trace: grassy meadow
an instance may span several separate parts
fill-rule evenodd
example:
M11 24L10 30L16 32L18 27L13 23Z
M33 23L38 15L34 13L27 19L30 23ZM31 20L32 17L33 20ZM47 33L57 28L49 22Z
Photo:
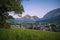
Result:
M34 30L26 29L18 28L15 28L11 29L0 29L0 40L60 40L60 32L52 32L39 30Z

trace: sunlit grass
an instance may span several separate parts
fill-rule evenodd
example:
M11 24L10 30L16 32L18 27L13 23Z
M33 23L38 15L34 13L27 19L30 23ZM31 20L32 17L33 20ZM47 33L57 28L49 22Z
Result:
M35 30L26 29L18 28L14 28L10 29L0 29L0 40L60 40L60 32L51 32L47 31Z

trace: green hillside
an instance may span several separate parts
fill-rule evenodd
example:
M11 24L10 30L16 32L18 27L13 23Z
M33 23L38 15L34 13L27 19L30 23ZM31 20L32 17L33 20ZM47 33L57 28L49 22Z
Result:
M60 40L60 32L51 32L45 31L35 30L25 29L15 28L13 29L0 29L0 40Z

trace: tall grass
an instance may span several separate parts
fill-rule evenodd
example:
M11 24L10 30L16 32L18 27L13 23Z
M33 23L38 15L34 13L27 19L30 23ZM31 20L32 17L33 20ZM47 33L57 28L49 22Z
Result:
M16 28L12 29L0 29L0 40L60 40L60 32L50 32L46 31L36 30L24 29L19 28Z

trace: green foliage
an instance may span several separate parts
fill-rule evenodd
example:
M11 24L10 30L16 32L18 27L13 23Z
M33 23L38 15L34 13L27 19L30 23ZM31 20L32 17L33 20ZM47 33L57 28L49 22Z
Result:
M8 19L15 19L11 16L9 16Z
M36 30L24 29L17 28L14 28L10 29L0 29L0 40L60 40L60 32L52 32L44 31Z
M6 27L7 23L6 23L6 20L8 18L8 13L7 13L8 11L14 11L17 12L17 15L18 13L22 14L22 12L24 11L23 7L21 3L22 2L22 0L0 0L0 20L1 22L0 22L0 25L2 23L3 28ZM10 17L11 19L12 17ZM2 21L1 21L2 20Z
M4 10L5 8L5 11L13 11L11 10L22 13L24 11L23 8L22 3L21 5L21 0L0 0L0 8L2 8ZM2 9L0 9L0 10L1 10Z

